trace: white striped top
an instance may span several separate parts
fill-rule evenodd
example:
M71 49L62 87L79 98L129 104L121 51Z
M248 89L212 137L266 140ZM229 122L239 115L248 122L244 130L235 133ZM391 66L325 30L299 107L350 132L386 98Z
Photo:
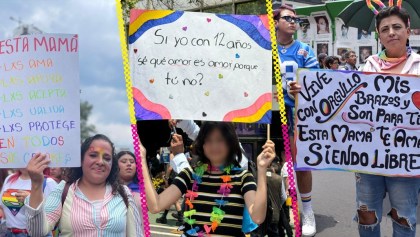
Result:
M78 187L78 181L70 186L64 205L61 204L61 197L65 184L63 180L57 187L35 210L28 205L28 197L25 204L27 209L26 213L28 226L28 230L31 236L43 236L52 231L55 225L59 222L60 234L61 237L68 237L105 236L109 237L144 236L143 229L143 222L135 203L132 195L129 189L125 187L129 202L129 207L127 208L122 198L119 194L113 195L112 192L107 192L104 197L100 213L100 225L96 224L95 206L94 202L88 200ZM107 189L111 189L110 185Z

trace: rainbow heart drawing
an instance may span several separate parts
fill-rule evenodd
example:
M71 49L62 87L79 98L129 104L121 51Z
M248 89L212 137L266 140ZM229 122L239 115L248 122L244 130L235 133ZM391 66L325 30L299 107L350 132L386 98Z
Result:
M417 107L416 108L420 110L420 91L417 91L413 93L412 96L412 100L413 104Z

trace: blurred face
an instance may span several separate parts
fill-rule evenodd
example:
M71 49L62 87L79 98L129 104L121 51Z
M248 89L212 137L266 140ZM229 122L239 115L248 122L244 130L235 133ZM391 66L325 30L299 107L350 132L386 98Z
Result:
M339 68L339 61L338 60L334 60L334 61L331 65L330 63L330 68L336 70Z
M209 159L211 163L218 164L223 164L225 163L229 153L229 149L226 141L219 129L214 129L213 131L209 133L209 134L205 140L203 147L204 152L205 156Z
M404 22L397 16L393 15L383 19L382 20L377 30L378 30L380 41L387 50L393 52L391 51L397 52L402 49L406 47L406 42L410 35L410 28L404 26Z
M89 182L93 184L101 184L105 183L108 176L109 176L112 165L112 149L111 144L106 141L102 140L94 140L89 148L84 155L84 159L82 163L83 179L85 179Z
M356 54L352 53L348 56L350 57L347 59L347 63L351 65L355 65L357 61L357 57Z
M280 13L280 17L278 21L275 21L276 26L279 32L284 34L293 35L295 32L297 28L297 25L295 21L288 22L284 19L281 17L287 17L287 16L291 17L296 18L296 14L289 10L282 10Z
M51 176L57 179L61 179L62 172L63 172L62 168L50 168L50 176Z
M120 179L127 182L131 182L133 179L135 175L136 169L136 165L135 160L131 155L128 154L122 155L118 161L119 171L119 175Z

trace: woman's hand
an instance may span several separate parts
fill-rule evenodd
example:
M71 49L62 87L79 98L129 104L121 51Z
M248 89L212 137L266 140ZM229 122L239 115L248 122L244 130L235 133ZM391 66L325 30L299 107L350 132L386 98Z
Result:
M291 81L289 82L288 83L289 89L289 93L296 97L297 94L300 93L301 89L301 85L300 85L295 81Z
M271 140L267 140L267 141L263 147L262 146L263 150L259 156L258 155L257 161L258 165L258 169L267 169L267 167L269 167L271 163L276 156L275 149L275 145Z
M168 123L170 128L175 127L176 127L177 122L178 121L174 119L170 119L169 121L168 119Z
M23 203L26 197L30 195L30 192L24 190L20 190L16 193L15 197L16 195L17 200L21 203Z
M45 154L37 153L31 159L28 163L27 168L28 173L31 179L32 185L42 185L42 184L44 180L44 175L43 171L47 168L50 163L50 159L47 158Z
M177 126L177 123L181 121L182 120L171 119L167 122L169 123L169 127L172 128Z
M172 152L175 157L177 154L184 153L184 145L182 136L178 134L174 134L171 141L171 152Z

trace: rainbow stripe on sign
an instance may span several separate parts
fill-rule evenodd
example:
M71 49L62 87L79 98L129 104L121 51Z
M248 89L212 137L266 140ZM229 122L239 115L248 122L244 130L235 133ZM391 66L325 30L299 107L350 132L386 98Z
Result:
M130 21L128 41L131 44L135 42L147 31L156 26L172 23L180 18L185 13L181 11L161 10L158 11L154 10L133 9L130 13ZM236 26L243 31L256 43L261 47L265 49L271 50L270 26L267 15L256 16L244 15L238 15L216 14L215 16L227 22ZM265 94L257 98L249 107L227 112L222 121L244 122L271 123L271 117L272 99L270 94ZM139 89L132 87L134 100L133 103L135 110L135 116L138 121L146 119L148 120L171 119L171 114L168 108L164 104L155 103L148 99ZM150 79L149 83L154 84L154 79ZM211 18L207 18L207 22L211 22ZM134 49L136 54L138 49Z
M241 122L254 121L258 121L262 123L271 123L271 110L272 106L271 99L271 93L267 93L259 97L256 102L247 108L242 109L238 110L232 111L225 115L223 120L226 121ZM267 121L265 120L270 119Z

